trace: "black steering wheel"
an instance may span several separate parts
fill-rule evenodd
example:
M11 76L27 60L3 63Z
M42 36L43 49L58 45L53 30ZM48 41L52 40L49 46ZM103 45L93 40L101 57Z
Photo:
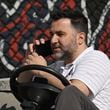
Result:
M25 65L27 66L23 66L15 70L10 79L10 87L12 92L17 99L22 103L27 100L30 101L34 102L36 104L37 108L37 110L42 110L47 108L47 109L51 107L54 103L55 99L57 96L61 91L61 90L54 86L48 83L48 80L44 78L38 77L34 78L37 80L25 83L21 83L17 82L17 78L19 75L21 73L32 70L39 70L47 72L50 74L51 74L58 78L63 84L65 86L69 85L69 83L67 79L59 73L52 69L48 67L39 65Z

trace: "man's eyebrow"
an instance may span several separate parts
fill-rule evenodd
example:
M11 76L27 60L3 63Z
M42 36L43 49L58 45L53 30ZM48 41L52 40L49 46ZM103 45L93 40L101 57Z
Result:
M54 31L56 32L50 31L50 34L55 33L66 33L62 31Z
M56 31L56 33L60 33L65 34L65 32L63 31Z

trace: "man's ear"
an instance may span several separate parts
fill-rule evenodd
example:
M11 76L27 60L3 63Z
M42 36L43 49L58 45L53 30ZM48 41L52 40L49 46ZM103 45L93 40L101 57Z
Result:
M84 32L79 32L78 35L78 40L77 40L79 45L83 45L81 44L85 43L86 35Z

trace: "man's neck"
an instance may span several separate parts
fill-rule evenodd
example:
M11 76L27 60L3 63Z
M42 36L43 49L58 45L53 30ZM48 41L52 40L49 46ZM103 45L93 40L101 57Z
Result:
M81 55L82 52L86 49L87 49L87 46L84 46L84 47L77 50L78 51L74 53L66 59L65 58L64 63L65 65L71 63L80 55Z

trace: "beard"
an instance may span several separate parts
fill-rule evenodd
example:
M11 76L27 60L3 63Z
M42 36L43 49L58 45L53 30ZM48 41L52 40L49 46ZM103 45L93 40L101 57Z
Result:
M66 61L74 58L71 57L74 57L74 52L75 54L78 48L78 46L76 42L77 41L71 41L70 44L66 45L67 46L59 45L61 46L57 45L53 45L53 50L56 49L58 50L52 52L55 54L53 54L55 59L57 60L61 60Z
M56 60L66 60L70 57L70 53L67 51L61 51L63 52L58 52L54 53L54 56Z

